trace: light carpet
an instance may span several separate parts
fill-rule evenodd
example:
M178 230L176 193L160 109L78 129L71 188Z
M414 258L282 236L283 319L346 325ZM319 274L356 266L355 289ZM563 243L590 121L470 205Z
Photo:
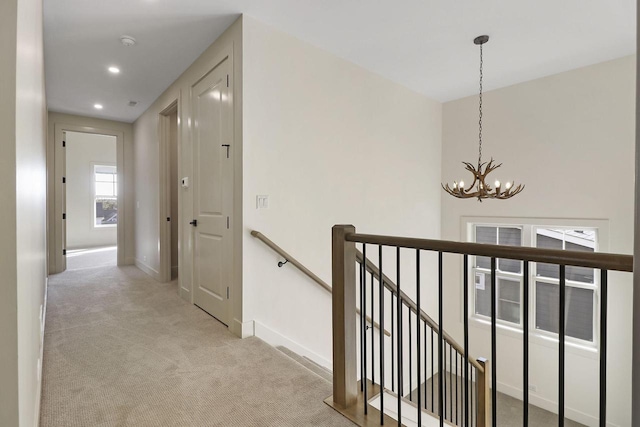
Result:
M223 325L201 310L177 297L177 283L163 284L156 282L134 267L107 267L65 272L50 278L46 322L41 413L41 426L294 426L353 426L350 422L322 402L332 392L330 383L257 338L238 339Z

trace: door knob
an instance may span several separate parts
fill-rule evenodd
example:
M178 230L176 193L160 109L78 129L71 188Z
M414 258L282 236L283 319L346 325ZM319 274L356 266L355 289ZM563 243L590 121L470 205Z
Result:
M197 219L192 220L194 221L189 222L189 224L195 226L193 227L197 227Z

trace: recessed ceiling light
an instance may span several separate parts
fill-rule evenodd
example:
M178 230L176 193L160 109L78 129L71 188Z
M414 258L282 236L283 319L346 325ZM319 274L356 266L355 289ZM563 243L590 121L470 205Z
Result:
M110 66L109 68L108 66L108 71L114 74L116 74L120 73L120 69L119 68L114 66Z
M99 104L94 104L94 108L99 110L103 109L103 105Z
M136 44L136 42L135 38L132 37L127 35L124 35L120 37L120 40L123 45L128 47L132 46Z

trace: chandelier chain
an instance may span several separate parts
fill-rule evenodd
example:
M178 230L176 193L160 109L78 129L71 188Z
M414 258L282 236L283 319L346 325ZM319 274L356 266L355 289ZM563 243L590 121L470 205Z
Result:
M484 45L480 44L480 67L479 72L480 70L479 89L479 152L478 165L480 166L482 162L482 120L483 114L482 107L483 85L483 46Z

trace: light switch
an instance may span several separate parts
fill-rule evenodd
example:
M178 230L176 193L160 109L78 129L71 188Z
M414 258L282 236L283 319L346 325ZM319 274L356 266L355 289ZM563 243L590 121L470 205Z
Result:
M256 209L267 209L269 204L269 202L268 195L257 195L256 198Z

